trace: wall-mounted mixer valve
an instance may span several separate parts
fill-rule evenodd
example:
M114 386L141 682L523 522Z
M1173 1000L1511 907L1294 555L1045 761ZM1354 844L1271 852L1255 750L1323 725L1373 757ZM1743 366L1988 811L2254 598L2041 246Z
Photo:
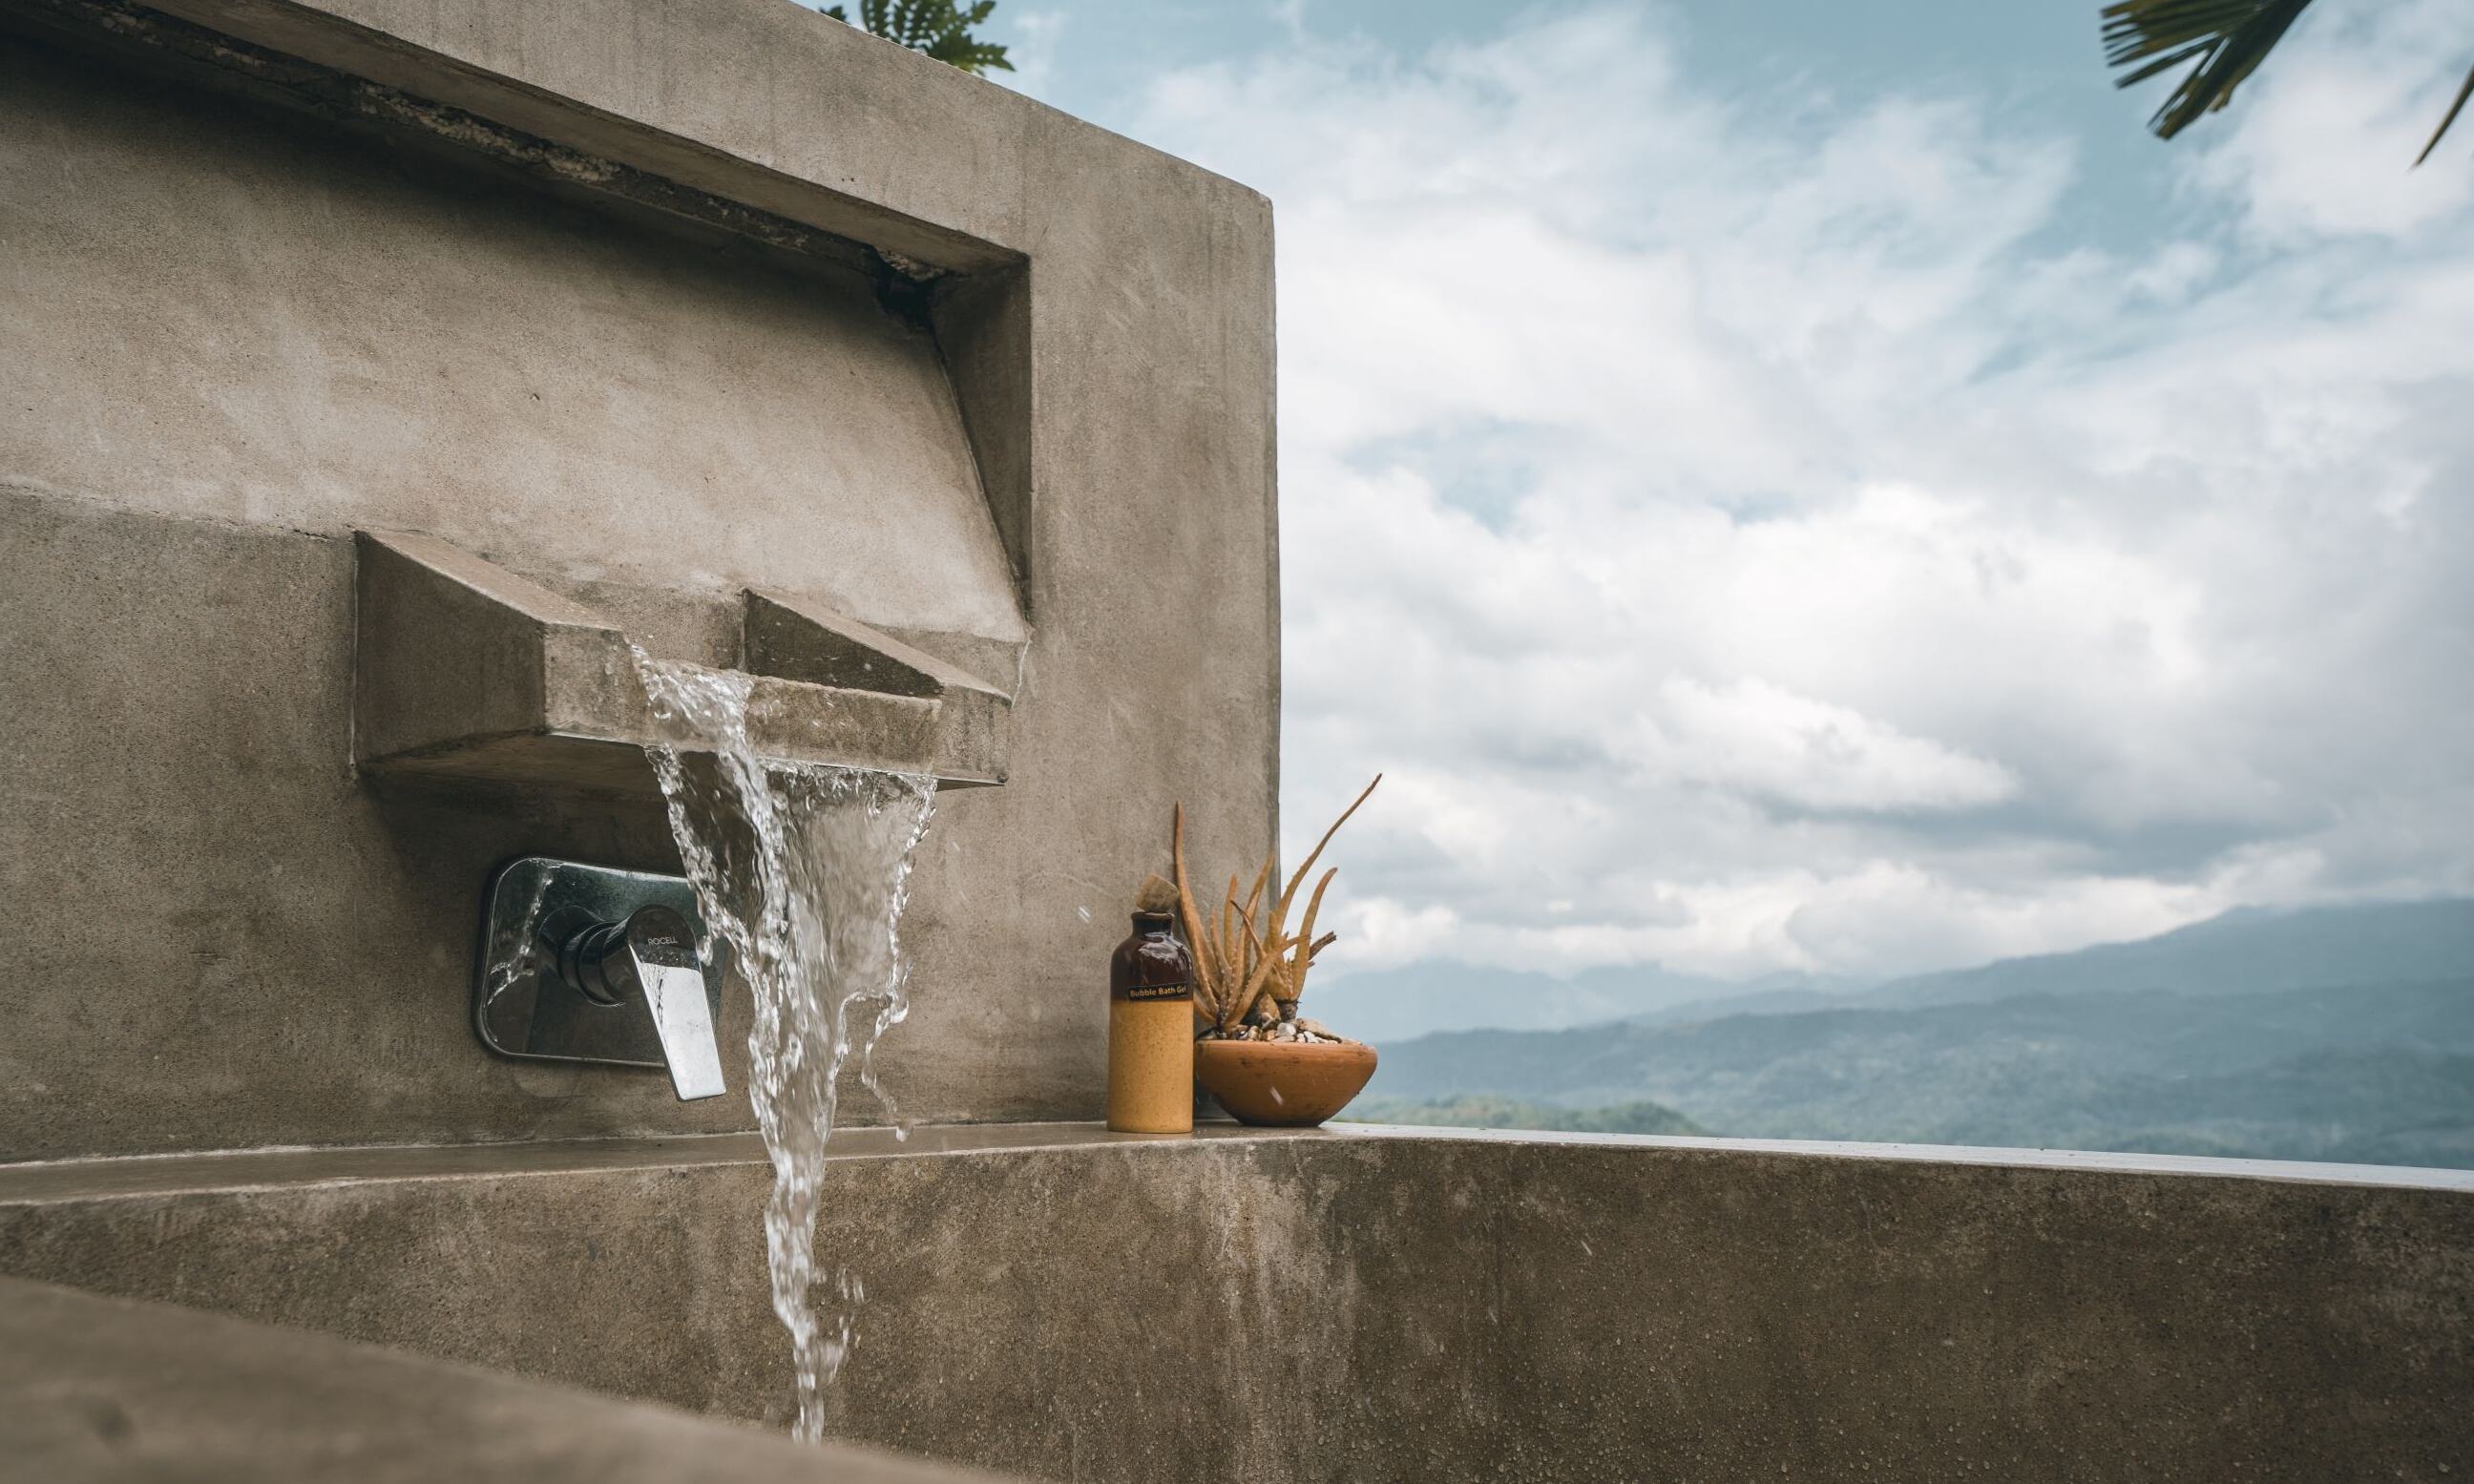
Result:
M504 866L492 881L475 1007L475 1029L489 1050L519 1058L666 1068L681 1100L708 1098L726 1091L716 1039L721 974L700 947L691 888L685 880L528 856Z

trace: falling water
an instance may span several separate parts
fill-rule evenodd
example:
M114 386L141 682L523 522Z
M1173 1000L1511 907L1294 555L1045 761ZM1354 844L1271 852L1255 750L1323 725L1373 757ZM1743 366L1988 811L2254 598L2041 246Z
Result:
M856 1053L858 1078L901 1133L901 1117L877 1079L872 1058L879 1039L908 1012L898 934L914 851L933 815L934 780L907 775L762 760L750 745L747 725L748 675L652 658L639 649L637 659L661 741L648 748L667 805L669 822L708 926L728 943L754 995L748 1092L775 1174L764 1220L773 1305L791 1339L797 1396L796 1437L821 1437L830 1389L851 1348L863 1282L846 1266L821 1272L814 1250L823 1158L837 1109L840 1073ZM830 1323L813 1302L820 1286L831 1303Z

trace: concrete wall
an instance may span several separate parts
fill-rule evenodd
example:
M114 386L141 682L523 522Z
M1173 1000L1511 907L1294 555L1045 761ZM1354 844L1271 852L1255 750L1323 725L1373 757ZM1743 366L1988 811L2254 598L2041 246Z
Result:
M867 1287L838 1429L854 1439L1046 1477L1092 1481L1811 1480L2445 1480L2474 1465L2474 1176L2218 1161L1877 1155L1710 1141L1368 1133L1249 1134L1224 1126L1192 1142L1027 1128L924 1132L907 1149L872 1132L840 1140L825 1184L824 1259L853 1266ZM782 1418L784 1344L766 1307L758 1210L766 1175L752 1137L721 1140L113 1161L0 1173L0 1267L128 1295L179 1301L734 1416Z
M916 1008L883 1058L908 1112L930 1119L1091 1116L1102 1101L1102 970L1132 885L1162 857L1171 802L1198 807L1201 837L1238 860L1272 837L1276 725L1270 211L1254 193L778 0L566 4L0 1L0 295L12 331L0 366L0 894L12 903L20 1006L0 1047L0 1159L207 1148L715 1131L750 1126L741 1098L678 1106L660 1075L521 1066L487 1058L466 1025L481 888L494 863L525 852L676 870L667 833L649 806L556 791L376 789L351 771L352 527L436 534L593 603L670 652L722 660L714 620L740 585L771 585L892 630L1015 693L1008 786L945 793L906 925ZM745 1007L735 994L726 1065L740 1087Z

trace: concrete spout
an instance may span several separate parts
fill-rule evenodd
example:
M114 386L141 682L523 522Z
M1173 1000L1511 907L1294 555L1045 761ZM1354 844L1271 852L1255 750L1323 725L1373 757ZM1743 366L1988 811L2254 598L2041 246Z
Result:
M421 534L355 532L356 586L353 757L363 771L640 792L655 787L642 749L656 734L626 633L593 609L441 540ZM946 787L1003 783L1010 698L932 656L828 609L786 594L744 594L744 667L757 677L747 714L757 748L767 757L934 776Z

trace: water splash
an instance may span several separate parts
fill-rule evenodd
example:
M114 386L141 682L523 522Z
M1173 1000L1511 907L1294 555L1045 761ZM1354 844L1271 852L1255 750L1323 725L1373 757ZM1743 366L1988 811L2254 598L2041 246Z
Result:
M773 1307L790 1336L796 1383L795 1437L822 1436L832 1385L853 1346L864 1283L848 1268L821 1271L814 1251L823 1158L837 1114L839 1077L856 1053L858 1076L900 1134L908 1133L872 1060L879 1039L909 1013L898 924L908 899L914 852L933 815L934 779L857 769L768 762L755 753L746 725L752 676L654 658L636 651L660 741L647 747L667 803L669 822L708 927L728 942L754 995L748 1094L775 1173L764 1219ZM832 1304L830 1325L813 1302L821 1285Z
M498 923L485 949L485 1011L512 987L531 962L532 946L552 877L545 872L537 880L521 917L512 924Z

